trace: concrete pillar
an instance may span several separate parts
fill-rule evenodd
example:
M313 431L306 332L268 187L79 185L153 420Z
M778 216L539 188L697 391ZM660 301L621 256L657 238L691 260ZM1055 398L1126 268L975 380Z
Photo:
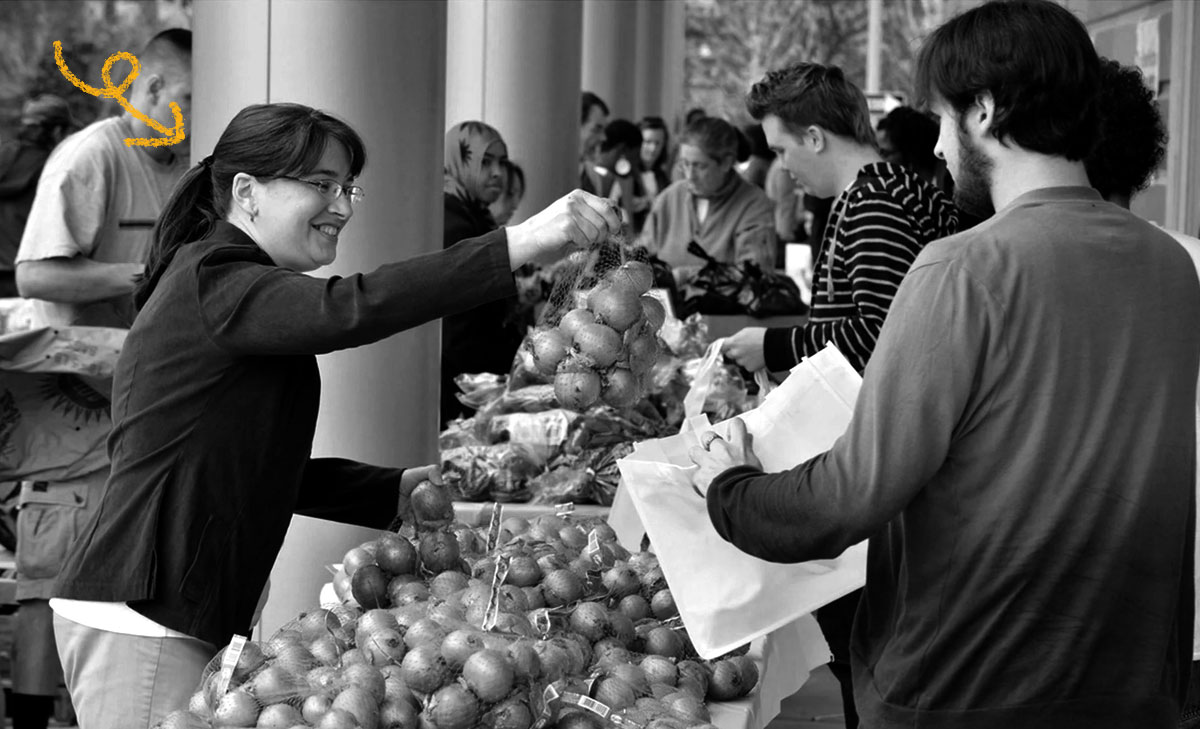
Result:
M446 112L442 130L467 119L478 119L493 125L506 141L510 157L526 170L527 191L515 222L541 209L578 185L579 112L582 6L577 0L452 0L448 5L446 44Z
M647 115L661 116L670 124L677 114L682 114L684 54L684 0L636 0L637 20L634 90L633 122Z
M683 107L685 95L685 67L686 45L685 37L686 15L686 4L684 0L661 0L664 10L663 24L661 36L661 59L660 71L662 82L661 102L662 116L670 122L675 119L674 129L681 126L686 111Z
M871 94L880 92L881 76L882 36L883 5L881 0L868 0L868 21L866 55L866 77L865 92Z
M1200 8L1194 0L1174 0L1171 13L1172 29L1170 43L1170 96L1168 126L1169 139L1167 161L1166 228L1195 236L1200 235L1200 132L1200 64Z
M380 265L442 248L442 159L445 82L446 4L432 0L210 0L194 5L196 100L198 130L192 143L205 155L230 115L246 103L292 101L320 108L343 118L362 135L369 161L359 181L368 194L342 237L337 262L314 275L326 276L372 270ZM438 323L434 322L369 346L320 357L323 391L313 455L346 457L379 465L420 465L437 460L438 400L439 352ZM306 609L316 605L320 586L330 578L323 565L333 562L370 532L296 516L272 575L272 594L262 618L264 636Z
M583 0L581 88L598 94L608 105L611 119L630 119L634 112L634 97L639 73L653 73L654 69L639 66L636 59L639 7L643 3L624 0Z

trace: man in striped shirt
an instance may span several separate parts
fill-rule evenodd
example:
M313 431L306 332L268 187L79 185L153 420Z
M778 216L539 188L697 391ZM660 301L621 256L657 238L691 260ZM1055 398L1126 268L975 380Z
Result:
M746 328L726 340L723 353L749 370L785 371L832 341L859 371L864 369L898 286L919 252L928 242L957 232L957 214L951 202L933 185L923 180L915 170L883 161L876 146L864 95L835 67L804 62L770 74L751 88L746 104L751 115L762 122L769 144L807 194L835 198L815 264L812 305L808 324L796 328Z
M834 200L816 260L809 322L798 327L744 329L725 340L723 354L749 370L787 371L832 341L859 372L865 369L898 286L922 248L929 242L957 231L957 214L953 205L939 190L908 167L882 161L863 93L835 66L801 63L769 74L751 89L746 104L751 115L762 122L768 142L806 194ZM861 591L856 591L818 610L817 617L834 656L830 668L841 684L847 729L857 727L849 660L850 629Z

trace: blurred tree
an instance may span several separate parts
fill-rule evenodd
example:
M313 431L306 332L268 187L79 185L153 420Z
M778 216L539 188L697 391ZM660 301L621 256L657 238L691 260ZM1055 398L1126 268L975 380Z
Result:
M53 41L61 40L67 67L79 78L97 87L102 86L100 71L106 59L115 52L128 51L135 54L154 33L170 27L191 27L191 0L4 0L0 5L0 137L7 139L19 119L20 109L25 99L44 93L53 93L67 99L77 120L81 125L121 111L114 101L91 96L73 87L60 73L54 60ZM130 69L127 63L114 64L113 79L118 85Z
M744 105L745 93L768 71L802 61L839 65L860 88L865 85L867 0L687 0L686 28L685 91L686 108L698 107L740 125L749 121ZM948 16L980 0L884 0L881 90L899 91L910 97L914 62L922 39Z

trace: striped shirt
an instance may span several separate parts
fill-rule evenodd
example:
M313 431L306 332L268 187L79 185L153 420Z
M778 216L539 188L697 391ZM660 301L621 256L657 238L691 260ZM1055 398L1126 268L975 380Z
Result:
M823 348L827 342L833 342L857 370L863 371L872 352L895 293L919 252L930 241L956 233L958 222L956 209L944 194L904 166L881 162L862 167L855 182L835 199L815 262L812 305L808 322L804 326L767 329L764 341L764 354L767 370L784 371Z

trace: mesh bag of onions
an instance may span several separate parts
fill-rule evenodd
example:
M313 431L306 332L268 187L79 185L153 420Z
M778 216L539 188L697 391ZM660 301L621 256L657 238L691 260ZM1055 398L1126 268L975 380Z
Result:
M538 323L524 342L534 369L552 382L559 407L581 412L599 403L617 408L630 408L645 395L646 377L664 349L658 334L666 315L661 301L648 294L654 283L654 273L643 250L631 248L626 234L617 235L587 250L577 251L559 265L550 296Z

